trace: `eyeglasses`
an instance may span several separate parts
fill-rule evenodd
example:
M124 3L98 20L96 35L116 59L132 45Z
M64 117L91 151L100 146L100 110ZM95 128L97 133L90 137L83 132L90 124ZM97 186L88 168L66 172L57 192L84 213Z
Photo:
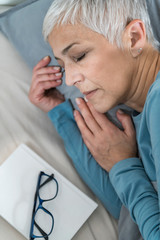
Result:
M48 240L48 236L52 233L54 226L54 218L51 212L44 207L45 202L48 202L52 200L57 197L58 191L58 183L54 176L54 174L48 175L45 173L41 171L38 178L37 186L35 194L33 210L32 214L32 218L30 232L30 240L32 240L36 238L41 238L47 240ZM42 226L43 221L44 223L44 217L45 219L46 224Z

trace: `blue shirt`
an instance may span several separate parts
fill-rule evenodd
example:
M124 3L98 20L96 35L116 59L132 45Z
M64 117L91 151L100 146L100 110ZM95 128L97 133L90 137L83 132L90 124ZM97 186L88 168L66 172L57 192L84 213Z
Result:
M107 209L114 217L118 218L122 204L126 206L129 211L133 219L138 225L143 238L149 240L160 240L160 179L160 73L159 73L156 80L151 87L148 93L145 105L143 111L133 118L135 124L137 136L137 140L140 156L140 158L133 158L125 159L114 165L109 174L100 167L96 162L86 147L81 137L81 135L73 117L73 110L70 102L67 101L53 109L48 114L55 127L62 138L66 149L82 179L83 179L102 202ZM153 188L152 181L157 182L157 191Z
M160 72L159 72L155 81L150 88L147 97L142 113L138 114L137 116L133 116L134 123L135 123L138 147L140 155L140 158L132 158L121 161L114 166L109 173L111 182L116 190L116 191L122 202L129 210L131 215L138 225L144 239L155 240L160 239ZM153 181L157 183L157 192L152 184Z

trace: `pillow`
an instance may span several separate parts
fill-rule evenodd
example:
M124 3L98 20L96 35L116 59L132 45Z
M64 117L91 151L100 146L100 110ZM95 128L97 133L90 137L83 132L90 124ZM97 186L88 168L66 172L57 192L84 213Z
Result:
M2 13L10 9L11 7L12 9L12 6L6 5L0 5L0 13Z
M160 33L159 29L160 21L160 0L156 0L152 1L151 0L147 0L148 10L152 26L154 34L156 39L160 42Z
M21 2L24 2L26 0L0 0L0 5L12 5L10 6L15 5Z
M18 5L14 7L10 10L1 14L0 15L0 29L7 38L13 43L15 47L30 67L33 68L37 63L41 59L45 56L48 55L52 57L51 65L58 65L54 57L51 49L48 43L45 42L42 35L42 28L43 20L48 9L53 1L54 0L26 0L25 2ZM155 35L158 31L159 25L158 22L160 22L159 16L160 0L152 1L152 6L149 0L147 0L148 7L150 15L152 15L152 21ZM64 95L66 99L70 98L74 106L76 106L75 97L81 97L83 96L76 87L68 87L65 85L64 76L63 78L63 82L62 86L58 87L59 91ZM160 41L159 35L156 35L159 41ZM156 24L154 24L155 19Z
M0 14L0 29L14 45L19 52L32 69L40 59L47 55L53 56L52 51L49 44L45 43L43 39L42 32L42 26L44 17L53 0L26 0L25 2L14 7L10 11ZM156 36L158 37L160 18L159 14L160 4L160 0L154 1L147 0L148 7L149 13L151 17L151 22L153 25L154 31ZM22 0L0 0L1 1L24 1ZM57 64L54 58L52 64Z
M51 48L49 44L45 42L43 38L42 31L43 20L53 0L28 0L23 3L19 4L8 11L0 14L0 31L9 39L29 66L32 70L36 63L45 56L49 55L52 59L50 65L57 65L57 61L55 59ZM76 87L67 87L64 80L65 76L63 78L63 84L57 88L64 95L66 99L71 99L73 105L77 108L75 101L75 97L84 97Z
M51 55L52 52L48 44L44 42L42 34L42 26L44 17L47 11L53 0L28 0L14 7L8 11L1 14L0 17L0 29L5 36L11 41L30 67L33 68L37 63L40 59L47 55Z

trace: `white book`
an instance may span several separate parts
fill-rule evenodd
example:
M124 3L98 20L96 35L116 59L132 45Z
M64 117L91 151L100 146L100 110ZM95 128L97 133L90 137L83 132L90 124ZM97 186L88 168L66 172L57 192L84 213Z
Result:
M47 209L54 215L54 229L48 239L63 240L70 240L80 228L97 207L97 203L96 203L76 187L45 161L29 148L25 145L21 144L0 167L0 215L24 236L29 239L31 221L34 199L37 183L39 172L43 171L49 175L53 173L57 181L58 181L59 189L57 197L48 203ZM47 218L43 217L44 227L47 223Z

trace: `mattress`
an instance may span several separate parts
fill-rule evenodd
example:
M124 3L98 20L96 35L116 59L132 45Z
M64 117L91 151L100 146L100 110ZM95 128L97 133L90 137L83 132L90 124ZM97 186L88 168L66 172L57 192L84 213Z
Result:
M74 237L73 240L117 240L117 223L108 213L101 203L80 178L73 165L71 160L67 155L62 141L46 114L29 102L28 95L32 76L32 72L10 42L0 33L0 164L2 164L9 155L23 142L44 159L70 181L91 198L98 203L98 207L88 220L85 223ZM24 240L24 237L21 235L3 219L0 216L0 239L9 240ZM0 6L0 13L9 7Z

